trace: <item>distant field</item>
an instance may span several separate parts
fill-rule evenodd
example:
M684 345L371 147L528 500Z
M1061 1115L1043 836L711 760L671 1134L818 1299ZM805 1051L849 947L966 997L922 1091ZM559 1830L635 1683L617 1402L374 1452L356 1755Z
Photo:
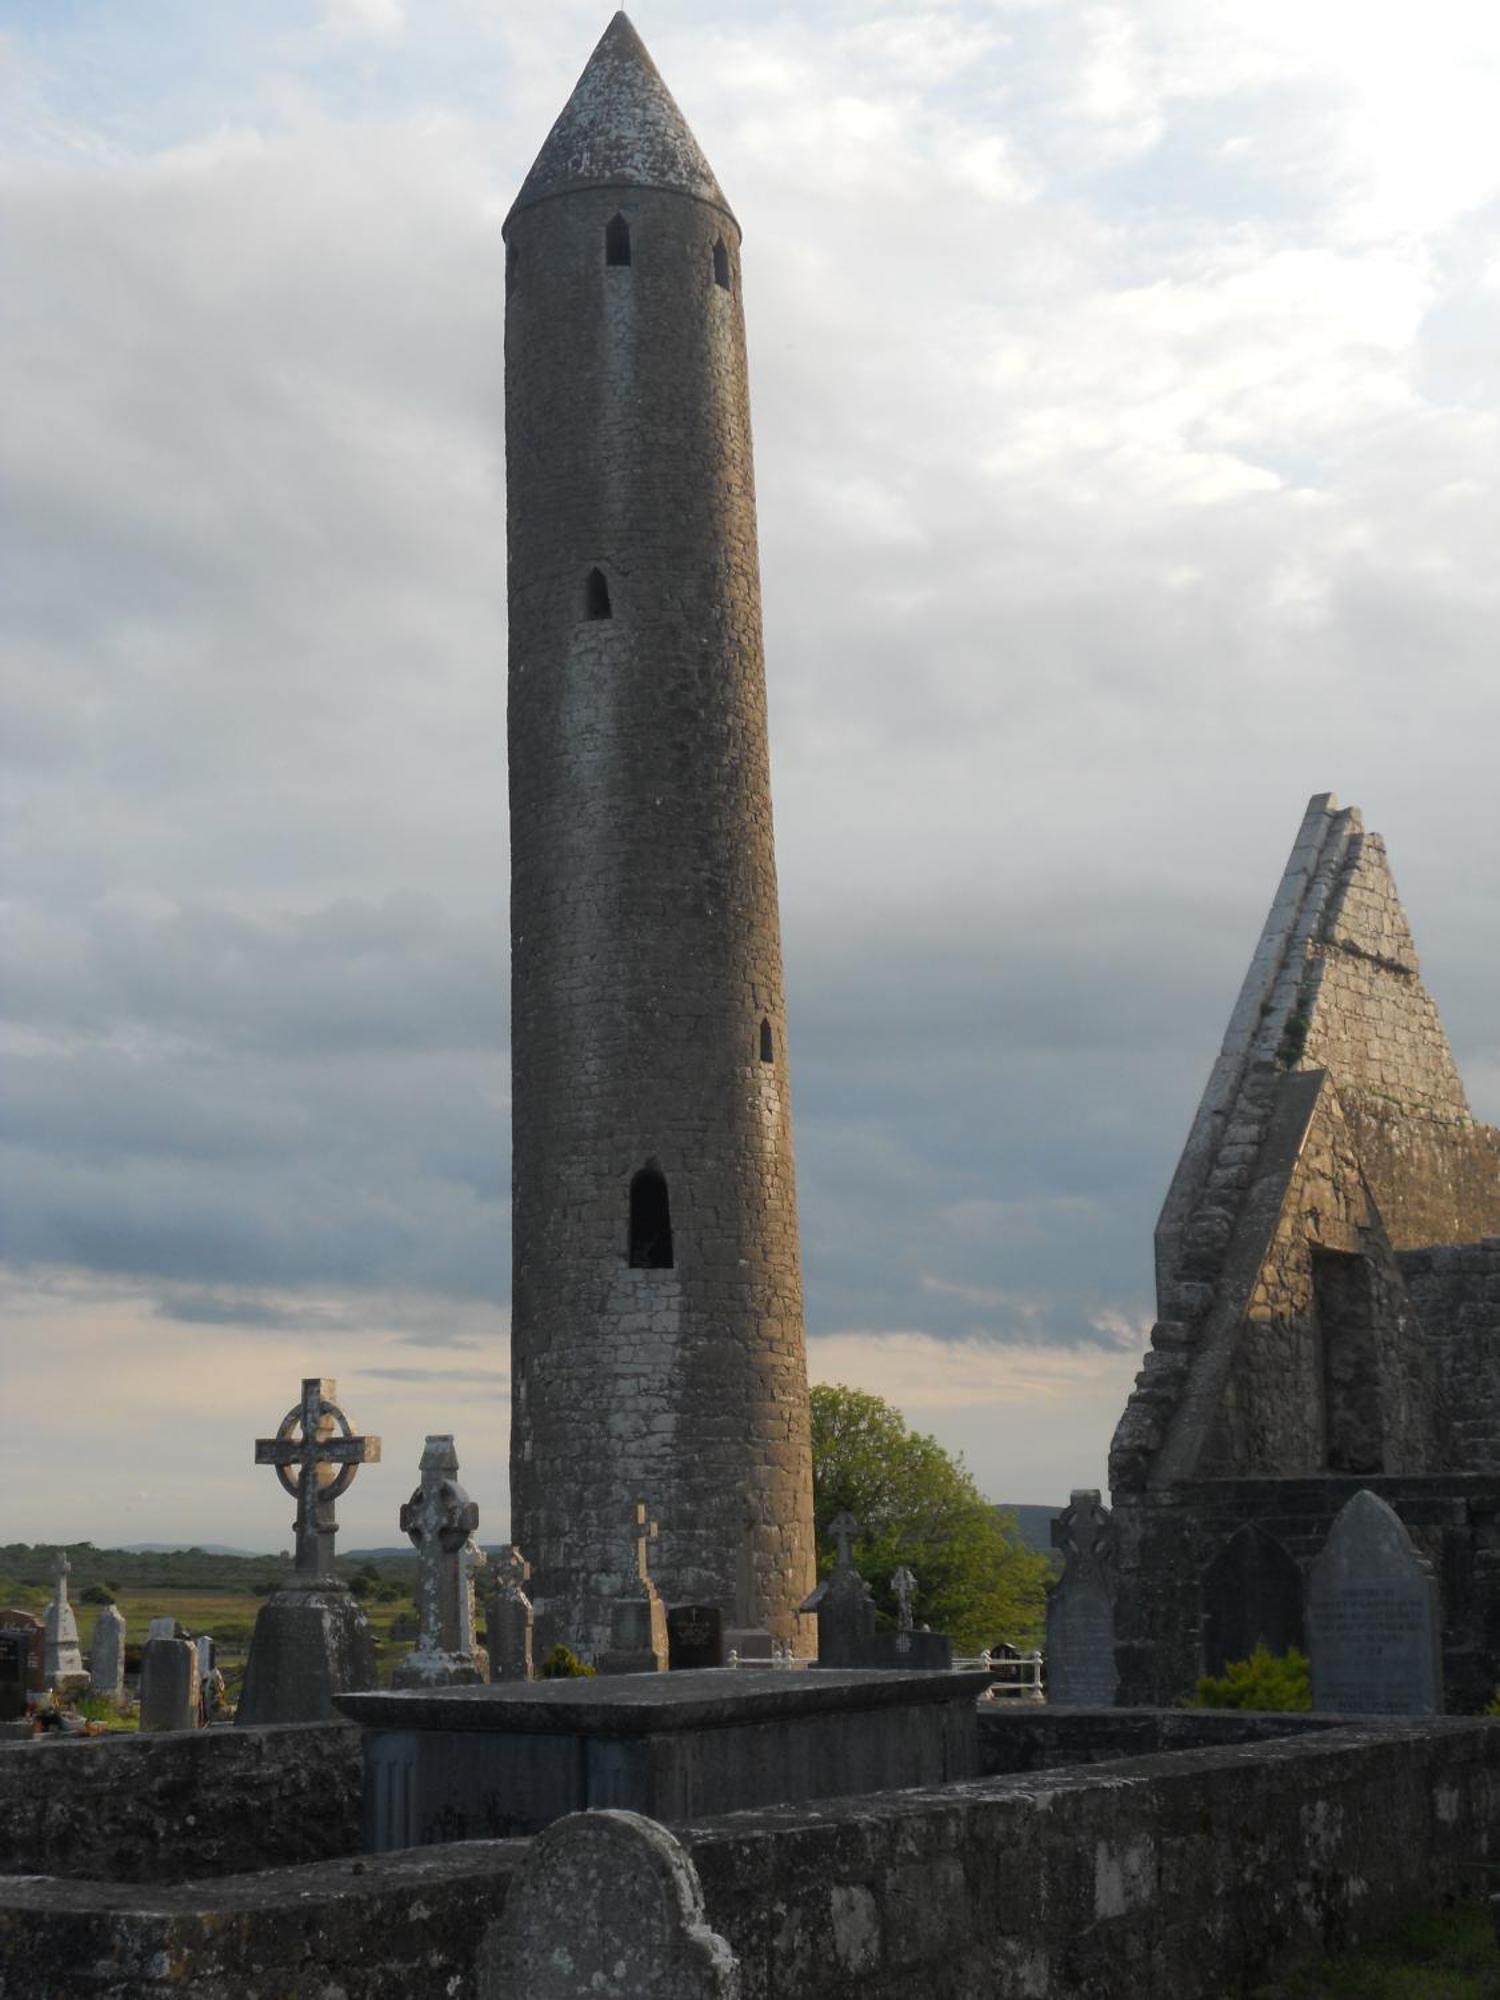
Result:
M142 1646L153 1617L174 1616L194 1635L211 1634L233 1699L241 1676L256 1616L266 1593L289 1573L278 1557L223 1555L200 1549L167 1552L100 1549L85 1543L68 1545L70 1595L85 1650L100 1606L84 1601L88 1589L101 1584L111 1592L127 1624L126 1646ZM380 1678L387 1681L392 1666L410 1647L411 1637L391 1638L392 1623L403 1617L414 1630L414 1608L410 1594L415 1578L415 1556L397 1554L339 1559L338 1570L348 1580L361 1571L375 1576L386 1591L399 1591L396 1601L382 1602L373 1593L362 1600L376 1643ZM15 1606L40 1615L50 1597L54 1549L15 1544L0 1546L0 1607Z

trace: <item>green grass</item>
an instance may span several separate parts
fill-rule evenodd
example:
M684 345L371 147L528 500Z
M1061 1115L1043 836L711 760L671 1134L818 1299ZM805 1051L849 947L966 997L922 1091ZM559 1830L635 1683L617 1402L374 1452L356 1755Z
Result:
M1500 2000L1500 1950L1487 1903L1462 1905L1451 1911L1427 1913L1409 1923L1388 1943L1320 1960L1257 1990L1256 2000Z

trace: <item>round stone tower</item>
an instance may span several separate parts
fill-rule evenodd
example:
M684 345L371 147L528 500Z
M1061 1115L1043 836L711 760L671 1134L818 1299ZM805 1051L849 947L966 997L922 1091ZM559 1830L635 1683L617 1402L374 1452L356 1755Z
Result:
M649 1569L666 1604L718 1605L727 1625L798 1637L797 1607L815 1579L809 1421L767 732L739 229L708 164L628 19L616 14L537 159L505 224L513 1091L512 1536L533 1564L539 1640L597 1651L608 1643L612 1600L638 1583L631 1529L638 1499L660 1525Z

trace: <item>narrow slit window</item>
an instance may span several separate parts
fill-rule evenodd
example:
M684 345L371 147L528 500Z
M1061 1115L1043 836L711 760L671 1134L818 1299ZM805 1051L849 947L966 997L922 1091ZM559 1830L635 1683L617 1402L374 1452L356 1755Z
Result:
M623 215L618 213L607 224L605 234L605 261L608 266L628 266L632 263L630 227Z
M633 1176L629 1193L629 1263L632 1268L669 1269L674 1267L673 1243L667 1182L659 1168L648 1164Z
M714 280L716 285L726 290L732 290L729 256L724 242L721 238L716 241L713 251L713 262Z
M597 567L589 570L585 586L585 617L590 620L607 620L612 618L612 605L608 582L602 571Z
M513 289L516 281L519 258L517 247L512 243L507 243L505 259L505 278L507 290Z
M773 1031L768 1018L762 1018L759 1031L759 1057L764 1064L774 1062L774 1040Z

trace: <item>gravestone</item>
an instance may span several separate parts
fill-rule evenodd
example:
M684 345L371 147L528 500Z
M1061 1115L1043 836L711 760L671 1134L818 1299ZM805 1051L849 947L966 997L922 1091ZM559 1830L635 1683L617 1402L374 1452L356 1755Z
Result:
M396 1667L391 1684L405 1688L473 1684L485 1679L477 1663L473 1592L476 1551L472 1539L479 1520L478 1508L458 1482L455 1440L451 1434L428 1434L420 1463L421 1483L400 1511L400 1525L418 1552L416 1596L419 1630L415 1647Z
M1248 1659L1259 1644L1275 1655L1306 1649L1302 1576L1297 1563L1286 1548L1257 1523L1241 1527L1204 1571L1201 1581L1204 1671L1221 1676L1230 1662Z
M89 1675L84 1668L75 1615L68 1596L68 1578L71 1566L64 1550L58 1550L53 1567L54 1597L45 1610L43 1675L46 1685L64 1694L78 1693L89 1687Z
M44 1632L42 1621L26 1611L16 1608L0 1609L0 1632L19 1634L24 1644L26 1659L26 1685L29 1693L40 1693L46 1685L43 1673L44 1651Z
M815 1612L818 1622L817 1665L825 1667L858 1667L868 1664L868 1656L875 1631L876 1613L868 1585L853 1564L852 1545L861 1532L860 1524L845 1510L837 1515L829 1527L836 1544L835 1567L828 1577L821 1581L799 1607L802 1613Z
M645 1503L637 1500L630 1532L634 1570L628 1591L615 1601L611 1610L611 1644L596 1663L598 1673L608 1675L663 1671L668 1668L669 1650L665 1609L648 1571L648 1544L658 1536L658 1525L649 1519Z
M1347 1714L1425 1715L1442 1712L1441 1620L1437 1586L1431 1566L1416 1550L1405 1527L1390 1505L1366 1488L1356 1493L1340 1511L1310 1572L1308 1597L1308 1628L1314 1709Z
M236 1721L241 1724L333 1720L335 1693L375 1685L374 1647L364 1612L334 1571L335 1505L363 1463L379 1462L380 1439L356 1436L337 1402L333 1379L304 1378L301 1401L285 1416L274 1439L256 1440L255 1462L272 1465L283 1488L297 1497L295 1570L292 1579L268 1598L257 1615Z
M139 1700L141 1733L189 1730L197 1728L200 1722L200 1689L197 1651L191 1640L167 1637L149 1638L143 1650Z
M722 1667L725 1662L723 1611L717 1605L684 1605L670 1608L666 1615L669 1650L669 1666L673 1671Z
M741 1987L738 1962L726 1941L707 1925L701 1883L691 1859L673 1835L657 1821L629 1811L602 1809L560 1819L529 1843L506 1899L505 1914L485 1935L476 1961L477 2000L591 2000L605 1994L651 1995L657 2000L737 2000Z
M533 1677L533 1606L523 1587L530 1578L530 1566L520 1549L511 1543L495 1553L489 1564L490 1592L486 1600L486 1620L491 1682L528 1681Z
M1052 1523L1052 1544L1064 1552L1064 1571L1050 1589L1047 1604L1047 1700L1054 1705L1113 1706L1118 1691L1114 1631L1111 1522L1098 1489L1078 1489L1071 1493L1069 1505Z
M93 1692L121 1707L125 1701L125 1669L126 1621L116 1605L110 1604L99 1613L92 1630L89 1655L89 1665Z
M22 1631L0 1629L0 1723L15 1721L26 1716L30 1660L29 1637Z

